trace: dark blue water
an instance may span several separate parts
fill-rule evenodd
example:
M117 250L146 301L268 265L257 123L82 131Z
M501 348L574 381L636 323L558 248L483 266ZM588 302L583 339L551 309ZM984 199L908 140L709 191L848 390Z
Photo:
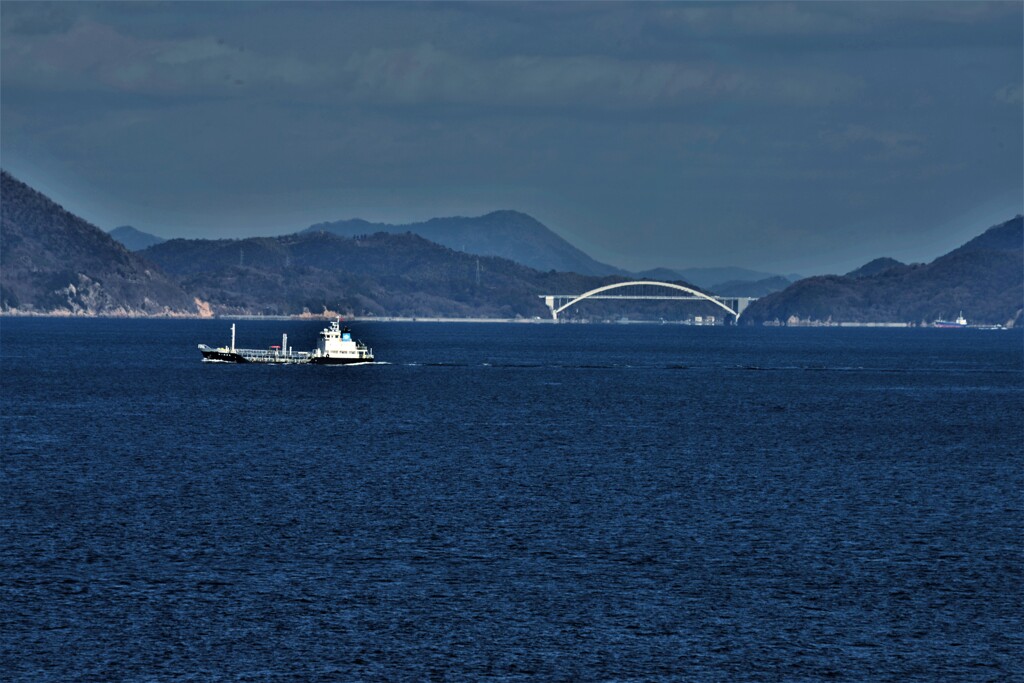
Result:
M229 322L7 319L0 321L2 372L2 479L0 491L0 672L10 681L292 680L1005 681L1024 678L1024 625L1021 608L1024 363L1020 331L724 329L645 326L358 324L355 331L387 364L346 368L239 366L201 363L196 343L225 344ZM286 332L296 349L312 347L319 323L239 322L239 345L266 346Z

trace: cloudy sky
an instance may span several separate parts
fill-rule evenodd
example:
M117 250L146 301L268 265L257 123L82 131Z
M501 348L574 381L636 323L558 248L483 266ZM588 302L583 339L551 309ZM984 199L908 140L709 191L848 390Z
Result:
M125 223L167 237L230 237L289 233L316 222L355 217L396 223L509 208L528 212L597 259L628 268L735 265L777 272L844 272L876 256L927 261L1023 209L1022 3L469 3L52 3L3 1L0 11L0 159L4 168L106 230Z

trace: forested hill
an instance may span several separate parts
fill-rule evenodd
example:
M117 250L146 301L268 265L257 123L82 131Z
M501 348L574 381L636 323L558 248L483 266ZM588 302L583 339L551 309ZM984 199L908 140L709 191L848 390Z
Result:
M754 302L742 318L748 325L777 320L784 322L792 317L823 321L932 323L935 319L955 317L961 310L971 323L1019 324L1024 306L1024 219L1019 216L992 228L958 248L928 264L905 265L893 260L875 261L845 276L822 276L800 280L784 290Z
M312 226L302 232L327 232L346 237L353 237L380 232L397 234L410 232L452 249L478 255L496 256L514 261L542 271L551 270L580 273L586 275L626 275L625 271L597 261L578 249L533 217L517 211L503 210L476 217L445 217L404 225L373 223L358 219L321 223Z
M101 315L171 315L196 314L199 310L194 299L156 268L128 250L99 228L73 214L3 171L0 186L0 312L30 314Z
M177 278L184 288L210 303L215 311L278 314L322 313L324 309L352 315L468 317L546 317L550 315L539 294L561 292L582 292L623 278L585 276L572 273L541 272L502 258L477 256L447 248L410 233L399 234L379 233L349 239L317 231L280 237L236 240L171 240L140 252Z

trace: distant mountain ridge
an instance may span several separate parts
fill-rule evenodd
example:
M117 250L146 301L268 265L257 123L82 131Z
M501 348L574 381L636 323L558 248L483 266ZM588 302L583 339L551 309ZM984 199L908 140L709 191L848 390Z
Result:
M422 222L400 225L373 223L360 219L353 219L320 223L311 226L302 232L326 232L345 237L353 237L381 232L395 234L410 232L454 250L485 256L498 256L541 271L573 272L585 275L627 275L626 271L593 259L529 215L517 211L500 210L477 217L455 217L435 218Z
M763 280L749 281L744 280L727 282L715 285L711 291L721 296L748 297L762 297L784 289L790 285L791 281L781 275L762 279Z
M208 302L219 313L318 314L326 310L349 315L435 317L551 317L538 295L546 292L583 291L624 278L613 276L599 277L560 272L540 272L507 259L473 255L445 247L412 233L378 233L347 238L327 232L313 231L272 238L253 238L238 240L170 240L141 253L178 279L182 286Z
M133 254L113 238L4 172L0 189L0 312L11 314L100 315L210 315L214 313L288 314L334 310L351 314L471 317L547 316L548 312L538 294L578 292L637 277L633 275L591 275L534 269L501 257L478 255L446 247L410 232L364 234L374 226L363 221L348 225L363 234L349 239L318 228L283 237L234 240L169 240ZM891 259L877 259L845 275L808 278L758 300L745 311L741 323L800 320L927 323L963 312L973 322L1018 324L1024 309L1024 218L1016 216L928 264L905 265ZM605 317L616 303L589 301L571 313ZM493 217L511 237L519 220L541 225L524 214ZM674 318L677 304L652 304L644 312ZM435 219L456 221L460 227L481 225L478 219ZM666 269L657 279L684 280ZM719 285L750 287L759 283L745 281Z
M141 231L129 225L117 227L109 232L110 236L123 245L131 251L140 251L146 248L166 241L165 239L152 234Z
M28 314L95 315L133 316L138 315L196 315L203 307L157 268L128 250L105 232L72 214L6 172L1 172L0 182L0 312Z
M622 276L591 276L555 271L541 272L510 260L456 251L411 233L381 233L349 239L318 230L276 238L229 240L169 240L133 254L107 234L5 173L1 190L3 211L0 231L0 313L99 316L255 314L319 314L331 311L353 314L428 317L547 317L550 313L538 294L583 291L626 279ZM614 315L615 302L589 301L562 317ZM661 303L650 306L656 316Z
M767 293L777 291L793 281L800 279L799 275L793 274L786 276L730 266L721 267L699 267L679 269L656 268L640 272L636 275L644 278L669 281L685 281L705 290L726 296L761 296Z
M753 303L744 314L743 320L750 324L776 320L784 322L792 318L823 321L931 323L934 319L955 317L961 309L970 322L1019 325L1024 307L1024 219L1018 216L988 230L956 249L927 264L905 265L890 259L877 259L844 276L818 276L799 281L782 291L765 297Z

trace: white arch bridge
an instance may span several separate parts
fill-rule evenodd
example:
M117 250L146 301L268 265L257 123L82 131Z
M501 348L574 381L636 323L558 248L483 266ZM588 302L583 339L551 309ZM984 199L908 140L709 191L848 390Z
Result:
M582 294L555 294L539 295L548 307L554 320L558 321L558 315L572 306L586 299L619 300L707 301L721 308L737 321L754 297L722 297L704 293L689 287L668 282L650 281L627 281L608 285L596 288ZM619 289L627 291L619 293L611 293Z

